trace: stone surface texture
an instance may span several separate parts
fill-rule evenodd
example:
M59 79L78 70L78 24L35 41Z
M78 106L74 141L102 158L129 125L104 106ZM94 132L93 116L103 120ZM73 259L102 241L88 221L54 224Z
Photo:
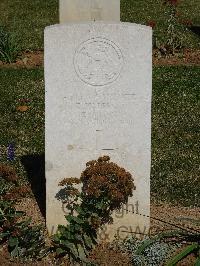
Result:
M97 21L101 20L106 21L114 21L119 22L120 20L120 0L60 0L59 5L60 23L76 22L89 21Z
M123 167L132 174L135 180L136 189L124 210L113 214L114 223L106 228L106 233L111 241L116 233L121 237L127 236L127 232L148 233L149 223L150 199L151 134L151 104L152 82L152 31L150 27L128 23L116 23L92 22L88 23L79 23L50 26L45 29L45 79L46 101L46 165L47 225L49 233L55 232L57 224L66 224L61 202L54 197L59 190L58 184L64 177L80 177L81 172L86 168L85 163L102 155L109 155L112 161ZM104 237L104 233L99 236Z

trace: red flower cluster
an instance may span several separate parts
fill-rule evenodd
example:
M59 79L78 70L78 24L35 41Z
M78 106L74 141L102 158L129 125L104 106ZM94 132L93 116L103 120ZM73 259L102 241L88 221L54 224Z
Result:
M129 196L132 196L132 193L135 188L131 174L124 169L120 167L116 164L110 161L110 156L104 156L96 160L91 161L86 164L87 168L83 171L80 178L83 184L83 191L87 197L96 198L96 199L105 198L110 202L110 209L114 209L120 207L122 203L126 203Z
M147 22L147 26L151 26L149 27L155 28L156 24L157 23L153 20L151 20Z
M64 178L60 183L59 181L59 186L66 186L64 185L72 186L74 184L80 184L81 183L80 179L73 177L69 178Z
M19 179L17 175L16 174L15 170L9 166L1 164L0 167L0 177L4 178L6 181L11 182L15 182Z
M30 188L26 186L21 186L23 187L17 187L13 189L12 189L7 193L6 194L3 198L6 200L17 200L24 197L31 192L31 189Z
M179 21L184 25L187 26L192 26L193 24L192 20L186 19L184 20Z

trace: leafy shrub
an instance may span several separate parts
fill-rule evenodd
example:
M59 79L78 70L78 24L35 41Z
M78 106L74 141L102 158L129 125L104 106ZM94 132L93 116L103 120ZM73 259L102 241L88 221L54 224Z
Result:
M19 178L13 168L9 166L4 164L0 164L0 195L1 199L8 200L17 200L21 198L26 196L29 192L30 194L30 189L26 186L21 186L19 183Z
M31 226L31 219L24 220L25 212L17 211L14 206L16 200L17 200L22 196L30 190L25 187L18 187L18 177L14 169L9 166L1 164L0 167L0 244L8 243L8 249L12 257L22 257L26 258L39 257L43 256L47 251L45 244L41 226Z
M31 221L31 217L30 219L15 224L14 230L12 232L8 240L8 246L12 257L23 257L27 259L30 258L40 258L44 256L48 252L48 248L45 248L45 242L43 234L42 228L39 224L39 226L32 226L30 225Z
M86 258L89 252L98 241L98 230L106 223L111 223L112 219L111 215L113 210L118 209L125 203L127 202L129 196L132 196L132 192L135 188L131 174L116 164L111 162L109 156L104 156L96 160L91 161L86 164L86 168L82 173L80 179L74 178L66 178L58 185L66 187L61 191L66 193L67 195L63 201L70 210L70 214L65 216L68 222L68 226L58 225L58 232L53 237L54 244L57 249L57 254L62 256L67 255L71 258L77 261L87 261ZM74 186L74 184L78 184L82 181L82 191L80 192Z
M7 240L12 233L12 232L14 229L15 225L20 217L21 217L25 214L22 212L16 211L14 207L14 203L9 201L1 200L0 201L0 243L7 241Z
M0 61L6 62L7 63L11 63L15 61L17 57L18 52L18 48L16 44L16 42L11 34L7 32L3 26L0 26Z
M15 182L19 179L18 178L15 171L12 167L2 164L0 164L0 177L9 182Z
M0 200L0 244L7 242L8 244L8 249L12 257L23 257L27 258L38 257L42 256L45 250L45 244L41 226L30 226L31 219L23 221L23 216L25 216L25 212L17 211L14 207L14 203L10 201Z
M11 189L13 189L13 187L17 185L18 180L18 176L17 176L15 171L12 167L2 164L0 164L0 199L2 200Z

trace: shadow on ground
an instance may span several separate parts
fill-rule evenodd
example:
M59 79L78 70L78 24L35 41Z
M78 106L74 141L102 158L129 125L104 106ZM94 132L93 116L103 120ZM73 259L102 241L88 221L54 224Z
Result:
M189 27L189 30L196 34L196 35L200 36L200 26L194 26L196 25Z
M33 155L29 155L23 156L21 158L21 162L23 165L27 173L28 179L31 185L31 188L34 194L39 207L41 212L44 217L46 216L46 195L45 176L45 155L43 154L38 155L36 154L31 154Z

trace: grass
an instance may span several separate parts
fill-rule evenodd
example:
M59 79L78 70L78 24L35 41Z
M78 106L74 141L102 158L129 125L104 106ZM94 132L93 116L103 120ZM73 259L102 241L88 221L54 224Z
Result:
M161 67L154 69L153 86L153 102L152 147L152 163L151 186L151 191L164 200L168 200L172 202L177 201L186 206L200 206L200 176L199 157L200 149L199 145L200 133L199 123L200 119L200 67Z
M199 146L200 132L199 128L200 114L200 67L158 67L154 69L152 124L152 161L151 188L152 194L155 198L172 202L178 202L186 206L200 206L200 189ZM14 142L16 151L16 158L13 163L16 167L21 175L26 176L20 161L21 155L39 154L44 152L44 88L43 69L26 70L22 69L1 69L0 71L0 95L1 99L0 112L0 136L1 160L9 164L6 154L6 150L9 143ZM31 100L28 103L29 109L25 112L16 111L16 108L21 105L19 99L28 98Z
M19 43L21 51L27 49L34 50L43 48L43 33L45 26L57 23L58 21L58 0L0 0L0 24L7 27L8 31L12 32L15 37L17 43Z
M166 40L166 33L168 25L167 20L170 19L165 5L163 5L164 0L141 0L137 1L133 0L121 0L121 20L125 22L129 22L142 24L146 25L151 20L156 22L156 26L154 29L154 36L156 36L162 40ZM199 8L200 10L200 1L192 0L179 0L178 11L183 19L191 20L195 24L200 25ZM188 48L198 48L200 43L200 38L196 35L192 33L184 27L179 30L185 38L184 46Z
M14 143L16 159L12 163L17 169L19 174L25 176L25 173L19 159L22 155L41 154L44 150L44 87L43 70L25 70L3 69L0 69L0 96L1 100L0 111L0 146L1 156L0 160L4 162L8 162L7 155L7 148L10 143ZM25 112L17 111L17 107L25 105L30 108ZM29 103L23 103L19 101L24 98L29 99Z
M16 40L19 44L21 50L29 49L34 50L43 48L43 31L45 26L58 23L58 0L5 0L0 0L0 24L6 26L8 30L14 34ZM137 1L133 0L121 0L121 21L145 24L150 20L155 20L157 25L155 29L155 34L161 38L165 38L167 23L166 25L167 18L165 14L165 10L161 0L141 0ZM200 7L200 0L182 0L179 7L179 12L182 12L184 18L192 20L194 24L200 25L199 11ZM188 31L182 33L187 35L185 44L187 47L196 48L199 46L199 37Z

